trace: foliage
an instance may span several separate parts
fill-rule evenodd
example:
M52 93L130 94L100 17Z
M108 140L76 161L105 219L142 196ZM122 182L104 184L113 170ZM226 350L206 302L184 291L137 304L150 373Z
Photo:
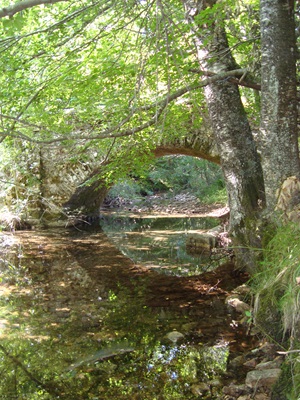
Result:
M219 166L204 160L195 158L188 156L166 156L156 160L148 169L145 168L142 175L137 175L130 179L121 180L109 191L109 197L112 198L119 196L125 201L133 200L145 195L149 195L159 192L169 193L171 195L175 195L179 193L186 192L192 193L199 198L202 202L207 204L220 202L226 203L227 198L224 186L223 176Z
M203 111L203 95L201 90L189 90L199 84L198 74L193 72L198 66L189 26L186 22L182 5L173 0L156 3L149 0L142 1L92 2L86 0L79 2L63 2L29 8L9 18L5 17L0 20L2 30L0 67L1 71L0 84L3 89L1 105L2 137L10 136L41 143L68 146L72 145L99 148L108 153L113 163L107 177L116 180L135 163L142 164L151 147L165 139L171 141L181 138L200 125ZM198 17L203 22L212 21L215 13L224 16L231 39L231 44L238 54L240 65L250 67L249 58L257 58L257 53L251 49L258 42L252 27L257 23L257 2L248 1L242 6L240 2L230 1L226 5L218 4L201 12ZM249 112L254 111L250 96L247 101ZM183 90L179 96L172 97L176 90ZM251 10L251 18L247 17Z
M282 328L282 338L288 333L292 337L297 338L300 320L299 305L300 287L297 280L300 276L300 268L299 264L300 252L300 229L298 225L292 223L288 225L279 227L274 237L270 241L266 249L264 250L265 258L261 265L261 271L258 271L253 280L257 294L257 305L258 311L268 304L271 308L280 313ZM263 305L260 298L262 293L264 293Z
M199 197L207 192L207 188L213 185L215 189L224 187L224 185L221 171L219 166L200 159L186 156L169 156L158 159L149 173L149 178L155 183L161 183L176 193L183 190L190 191L199 196Z
M38 152L34 144L26 142L21 142L20 140L8 139L0 148L1 165L0 174L1 188L0 197L1 211L11 211L19 215L26 216L29 203L32 208L39 198L40 188L40 176Z

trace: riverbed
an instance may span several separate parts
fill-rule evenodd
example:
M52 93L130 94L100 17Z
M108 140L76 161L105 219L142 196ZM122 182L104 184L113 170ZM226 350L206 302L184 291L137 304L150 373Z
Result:
M236 275L231 264L221 265L207 270L190 266L192 273L186 273L189 269L189 262L185 259L181 268L175 267L176 259L162 263L166 253L156 264L155 248L151 245L152 260L142 258L143 246L137 239L139 230L141 236L156 237L160 234L163 240L157 242L161 251L161 242L168 243L165 238L172 229L164 223L161 228L147 221L138 221L148 227L148 233L135 223L131 226L119 222L118 230L122 237L131 236L127 251L114 238L115 234L104 233L103 227L97 225L88 228L58 229L4 233L2 237L1 268L1 310L0 323L1 345L0 371L5 378L0 389L0 399L128 399L220 399L223 386L234 379L228 366L230 361L253 346L253 338L246 335L246 328L238 322L238 317L226 303L226 299L235 288L247 280L247 276L242 274ZM137 260L133 249L135 242L138 250ZM180 234L194 227L189 224ZM175 254L178 262L178 246Z

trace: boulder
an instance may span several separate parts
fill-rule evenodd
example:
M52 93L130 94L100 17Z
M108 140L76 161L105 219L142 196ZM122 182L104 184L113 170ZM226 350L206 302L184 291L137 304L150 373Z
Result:
M176 343L180 340L183 340L184 339L184 335L181 333L177 331L173 331L169 332L166 336L167 339L171 341L171 342L175 344Z
M276 382L279 378L281 372L281 368L274 368L272 369L258 370L254 370L247 373L246 380L246 385L251 388L253 389L260 388L271 389L271 388Z
M209 255L214 247L216 247L217 243L217 238L214 234L210 233L196 233L188 235L186 242L186 245L187 251L193 254L202 254Z
M246 303L240 300L238 297L234 296L229 296L226 300L226 304L233 308L239 313L243 313L251 310L251 307Z

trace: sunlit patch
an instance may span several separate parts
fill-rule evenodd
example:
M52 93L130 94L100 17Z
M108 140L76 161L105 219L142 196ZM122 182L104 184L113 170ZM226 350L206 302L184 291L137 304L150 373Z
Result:
M2 296L7 297L12 292L12 288L1 285L0 290L0 297Z

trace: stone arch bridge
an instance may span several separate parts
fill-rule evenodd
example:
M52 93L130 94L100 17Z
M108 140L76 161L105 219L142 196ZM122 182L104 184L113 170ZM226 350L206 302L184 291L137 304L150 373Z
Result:
M68 151L63 152L60 148L57 154L53 154L53 148L51 151L46 148L40 154L41 159L40 186L40 199L34 211L30 213L44 223L49 224L54 221L65 219L67 214L78 213L85 215L99 215L99 210L109 189L105 184L103 178L101 178L101 168L96 157L92 158L87 162L72 164L68 161L69 156ZM215 163L219 163L219 158L214 140L209 129L204 132L202 131L193 132L189 137L185 137L172 143L161 143L157 145L154 151L154 156L159 157L170 155L184 155L198 157ZM85 183L95 177L90 185L86 185Z

